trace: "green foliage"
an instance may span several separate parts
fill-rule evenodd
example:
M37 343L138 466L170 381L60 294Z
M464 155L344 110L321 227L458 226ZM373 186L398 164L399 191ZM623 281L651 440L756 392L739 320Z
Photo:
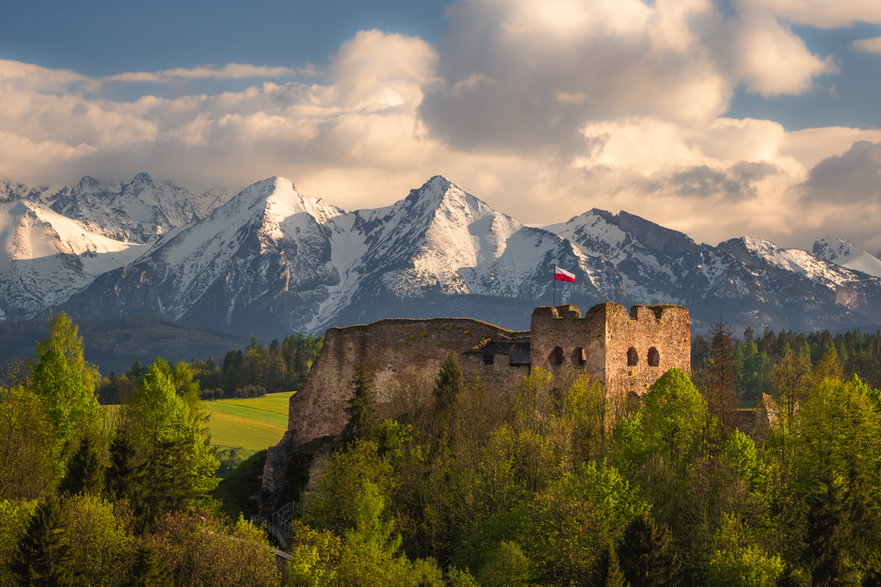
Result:
M598 381L593 381L585 374L579 374L563 394L562 403L565 417L571 421L572 429L571 437L572 443L571 449L575 463L604 458L608 449L608 432L617 418L613 407L607 398L604 386Z
M227 352L220 364L210 358L204 361L195 361L190 364L197 381L209 398L255 397L267 393L278 393L301 389L303 382L322 345L323 338L310 335L297 334L286 337L281 343L274 341L267 346L261 345L253 338L247 349Z
M671 369L659 378L650 388L643 398L641 425L645 446L650 447L650 451L664 457L671 467L680 468L695 459L704 449L708 427L708 416L706 403L686 373L678 369Z
M516 542L508 541L502 541L494 552L489 556L487 561L481 569L478 577L480 584L489 587L524 587L530 584L534 576L533 565Z
M52 426L50 426L42 400L39 396L21 387L14 387L7 390L0 388L0 419L3 423L3 432L0 436L0 499L34 499L42 497L52 490L55 482L55 468L54 457L58 440Z
M125 582L126 572L135 563L136 542L132 532L132 521L128 512L97 496L80 494L66 499L63 504L65 515L69 522L71 539L70 548L73 569L78 583L92 585L120 585Z
M357 524L357 513L354 500L361 490L364 482L370 482L388 494L393 485L393 471L388 458L379 454L378 445L373 441L357 441L331 457L324 465L320 473L311 480L301 504L302 518L306 524L319 529L328 529L340 534Z
M605 545L619 542L631 518L647 510L648 506L616 469L590 462L577 472L565 475L534 497L529 507L528 522L524 529L525 535L520 542L526 546L531 558L538 564L543 581L556 584L576 583L583 584L596 576Z
M37 363L30 382L31 389L43 399L49 422L58 438L59 450L55 458L59 476L65 471L67 462L83 436L92 436L96 441L104 437L103 412L98 403L96 391L99 375L97 369L84 360L82 341L77 328L65 313L54 315L50 322L50 337L36 347Z
M723 443L721 447L721 458L731 465L746 482L749 490L755 493L761 493L766 489L770 476L771 465L759 452L755 442L748 436L738 430L734 430Z
M19 540L25 532L39 504L36 500L26 501L13 501L0 499L0 585L4 586L17 584L8 566L16 551Z
M337 579L342 547L342 541L339 536L328 530L315 530L298 520L293 523L292 558L287 565L288 580L287 584L293 587L328 587L339 584Z
M120 433L124 437L117 442L121 450L113 455L111 469L114 473L110 482L119 495L119 485L127 486L120 492L132 500L136 515L142 523L151 520L163 513L175 511L203 503L217 482L214 474L219 464L216 455L209 445L204 429L204 416L195 398L190 402L179 396L171 379L163 371L163 366L159 364L152 367L140 381L131 401L124 409Z
M669 530L665 527L658 525L648 512L644 511L634 517L626 527L617 550L618 559L624 576L632 585L663 585L675 583L680 563L674 548Z
M102 492L105 472L100 454L91 437L85 436L80 441L79 446L68 464L67 471L60 485L61 492L68 494L89 493L96 494Z
M241 520L230 526L202 513L179 512L166 515L158 519L151 529L147 539L148 547L154 551L163 575L174 585L238 585L259 587L280 584L281 578L274 555L262 531L246 521Z
M233 520L242 514L249 515L257 514L257 505L252 498L260 491L261 487L260 479L262 474L266 458L266 449L252 455L238 466L225 478L220 481L213 494L220 502L222 508Z
M353 393L346 411L350 417L342 433L342 440L344 444L348 444L358 439L370 439L373 435L376 425L375 421L373 391L373 382L363 364L358 366L352 383Z
M344 531L342 539L335 533L329 530L315 530L301 523L294 523L294 545L292 550L293 560L288 564L289 585L317 586L326 585L402 585L443 585L443 574L432 559L419 559L412 561L399 553L401 540L395 529L395 520L385 513L385 500L378 486L366 480L354 497L353 525Z
M75 581L73 553L71 546L73 537L70 530L70 524L59 500L53 495L42 501L28 524L26 531L19 539L9 567L19 584L73 585Z
M434 393L435 408L440 411L447 409L454 404L461 393L464 387L462 371L454 355L450 354L446 359L438 375L435 386Z
M881 467L881 415L874 408L870 399L870 388L854 376L850 381L826 379L813 389L798 412L798 435L794 450L795 485L805 504L806 535L804 557L812 570L814 583L821 584L848 577L855 577L877 565L881 548Z
M784 570L783 560L778 556L768 554L751 539L746 528L733 515L724 516L715 540L716 545L708 563L708 585L722 587L772 587L778 584Z

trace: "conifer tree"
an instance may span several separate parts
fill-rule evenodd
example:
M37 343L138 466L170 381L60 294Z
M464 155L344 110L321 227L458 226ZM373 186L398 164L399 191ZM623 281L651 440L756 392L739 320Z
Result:
M111 470L111 484L116 492L122 487L132 501L141 524L148 522L160 514L196 505L206 499L208 492L218 483L214 475L219 463L216 454L209 444L204 428L205 417L196 400L192 403L179 396L172 381L163 371L161 365L154 365L141 380L130 404L125 406L120 433L126 435L126 441L134 454L128 464L126 450L122 444L116 444L120 452L112 457Z
M138 546L135 553L134 562L125 585L128 587L146 587L156 585L165 584L165 575L156 551L148 544Z
M651 516L642 512L629 523L617 551L621 567L628 581L633 585L662 585L675 583L675 576L679 568L679 562L673 547L670 534L666 527L659 527Z
M73 565L68 522L64 514L62 506L57 497L50 496L40 504L17 545L16 551L10 564L10 570L21 585L74 585Z
M737 405L736 390L736 377L738 370L735 359L735 353L731 333L722 321L713 325L712 338L710 345L709 358L704 379L703 386L709 412L713 416L726 427L730 427L733 423L733 412Z
M79 493L99 493L103 486L104 468L94 443L88 435L81 439L78 448L69 462L66 474L60 486L61 491L71 495Z
M348 444L357 439L369 439L373 434L376 426L375 419L372 381L364 365L360 364L357 368L352 382L353 388L353 393L346 411L350 416L342 434L343 443Z
M435 403L435 407L439 410L445 410L454 404L464 388L462 371L454 355L450 354L446 359L437 377L434 393Z

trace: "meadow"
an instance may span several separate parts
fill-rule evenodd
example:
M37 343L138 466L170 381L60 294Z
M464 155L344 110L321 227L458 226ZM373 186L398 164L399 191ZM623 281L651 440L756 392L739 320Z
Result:
M242 459L279 442L287 428L288 418L288 401L293 392L280 392L254 398L234 398L203 402L203 407L210 415L208 427L212 445L225 450L234 449Z

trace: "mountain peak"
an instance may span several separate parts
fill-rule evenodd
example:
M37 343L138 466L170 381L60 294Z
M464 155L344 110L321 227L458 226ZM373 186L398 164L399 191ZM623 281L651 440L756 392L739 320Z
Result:
M815 242L811 251L815 256L832 263L881 278L881 260L851 243L838 237L825 236Z
M153 183L152 177L146 172L140 172L131 180L130 184L149 184Z
M447 194L451 188L456 188L457 186L442 176L436 174L418 188L412 189L406 199L409 201L420 201L427 200L436 202L440 202Z

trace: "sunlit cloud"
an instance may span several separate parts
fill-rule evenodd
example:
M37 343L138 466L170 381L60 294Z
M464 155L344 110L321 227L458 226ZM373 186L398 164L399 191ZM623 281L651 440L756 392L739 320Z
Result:
M222 185L234 190L273 174L289 176L302 191L349 209L387 205L439 172L505 213L532 224L559 222L593 207L629 211L711 243L743 234L763 236L787 246L809 246L814 238L831 232L877 251L881 203L871 188L881 131L836 127L789 131L776 121L726 117L733 94L739 90L767 96L810 93L821 76L836 74L835 57L811 52L792 25L841 26L874 18L873 4L847 4L835 16L817 1L813 17L799 8L804 3L741 1L725 12L709 0L578 0L531 1L460 0L450 7L447 33L434 45L415 37L375 30L361 31L340 46L320 73L312 66L279 67L237 63L95 77L11 61L0 61L0 175L35 184L71 182L86 174L115 179L146 171L197 190ZM166 82L185 88L170 97L147 92ZM141 94L122 100L113 92L121 85ZM227 90L206 91L199 83L208 80ZM840 179L841 190L825 196Z
M851 43L853 47L861 51L881 54L881 37L859 39Z
M306 68L299 70L283 67L276 67L256 66L248 64L230 63L221 67L213 66L202 66L194 68L178 68L154 72L134 72L122 73L104 77L103 81L112 82L135 83L159 83L184 80L202 80L206 79L225 80L290 77L299 73L314 73L314 68Z

